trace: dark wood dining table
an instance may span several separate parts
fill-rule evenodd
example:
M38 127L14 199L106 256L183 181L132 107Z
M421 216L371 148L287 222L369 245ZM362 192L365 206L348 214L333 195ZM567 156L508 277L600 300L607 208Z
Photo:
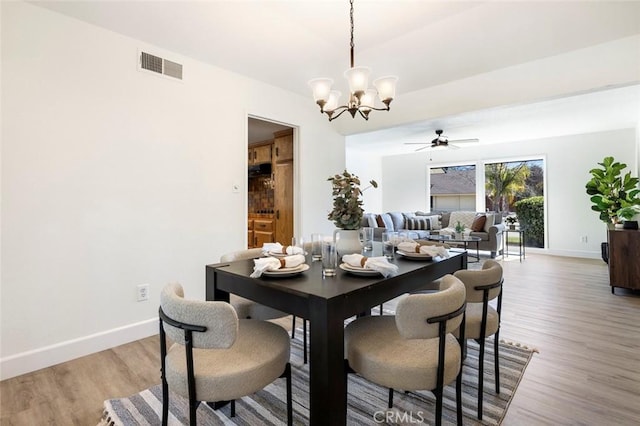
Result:
M308 320L310 325L309 365L310 389L310 425L345 425L347 410L347 383L344 358L344 320L356 315L367 314L372 308L403 294L416 290L445 275L467 267L467 253L452 253L448 259L425 261L406 259L397 254L391 261L399 267L398 275L387 278L380 276L357 276L340 269L335 277L323 277L320 261L311 262L311 257L307 255L307 263L310 267L307 271L288 278L265 277L261 278L250 278L255 263L251 260L243 260L227 263L206 265L206 300L229 301L229 294L232 293ZM381 249L380 245L375 246L373 256Z

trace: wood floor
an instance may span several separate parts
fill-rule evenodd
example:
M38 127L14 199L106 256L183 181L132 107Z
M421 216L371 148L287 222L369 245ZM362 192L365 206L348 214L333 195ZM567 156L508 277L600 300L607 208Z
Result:
M507 414L503 425L640 425L640 295L618 290L612 296L609 285L606 267L603 261L565 258L528 254L526 260L521 263L515 258L503 263L505 276L501 338L529 345L538 349L526 371ZM128 396L159 382L158 338L145 339L22 376L0 382L0 425L95 425L100 419L103 399ZM284 320L280 324L290 327L290 321Z

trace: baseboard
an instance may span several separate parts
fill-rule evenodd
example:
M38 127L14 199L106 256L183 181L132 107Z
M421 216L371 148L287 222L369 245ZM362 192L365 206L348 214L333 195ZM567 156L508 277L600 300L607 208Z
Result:
M28 351L5 357L0 360L0 380L4 380L94 353L137 340L151 336L158 333L158 318L147 320L83 337Z
M573 250L567 250L549 249L542 254L546 254L555 256L572 257L580 258L597 259L601 259L601 254L600 252ZM531 250L527 247L527 253ZM532 252L537 252L531 249Z

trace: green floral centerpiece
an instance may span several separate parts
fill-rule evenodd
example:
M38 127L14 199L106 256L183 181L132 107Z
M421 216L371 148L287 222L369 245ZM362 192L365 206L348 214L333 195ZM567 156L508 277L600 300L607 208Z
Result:
M361 183L359 178L346 170L341 174L337 174L328 178L332 185L333 209L328 215L328 219L332 221L337 228L345 230L356 230L360 228L363 215L362 201L360 197L364 191L359 188ZM378 185L375 180L369 180L370 186L364 189L372 187L376 189Z

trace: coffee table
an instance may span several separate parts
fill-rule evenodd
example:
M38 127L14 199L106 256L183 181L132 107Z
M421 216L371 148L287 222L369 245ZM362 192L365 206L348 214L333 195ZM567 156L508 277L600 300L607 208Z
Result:
M428 240L441 242L444 243L455 243L463 246L463 251L468 253L469 244L475 243L476 255L468 254L468 257L475 259L474 261L469 260L469 262L479 262L479 243L482 239L480 237L470 236L459 238L455 238L455 236L443 235L429 235Z

